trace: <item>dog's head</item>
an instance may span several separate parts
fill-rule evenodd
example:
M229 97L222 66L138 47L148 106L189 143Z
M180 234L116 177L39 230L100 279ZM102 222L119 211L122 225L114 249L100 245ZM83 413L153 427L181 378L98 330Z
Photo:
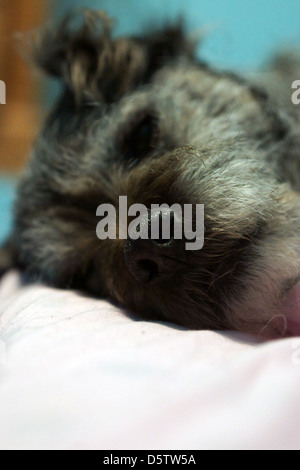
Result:
M28 274L56 286L77 288L113 299L144 318L172 321L191 328L235 329L247 332L259 332L276 313L279 303L287 288L295 283L299 270L299 251L287 217L295 217L295 203L287 194L290 188L278 180L275 167L268 163L271 155L281 155L289 132L287 125L272 106L266 93L235 75L217 72L196 60L193 45L178 26L135 38L112 39L109 21L102 14L87 12L82 26L75 25L72 15L54 29L46 28L35 36L33 54L36 63L47 72L64 80L64 91L47 120L35 146L32 157L20 183L15 218L15 239L19 261ZM147 239L121 238L119 232L120 196L127 196L127 208L142 203L148 210L138 222L149 226L155 216L150 210L152 204L167 204L171 209L166 210L172 221L172 205L193 205L191 229L197 227L196 204L204 204L204 246L197 250L186 250L186 238L178 240L172 235ZM99 220L97 209L103 203L116 209L116 223L110 228L117 236L99 240L96 231ZM282 324L274 321L271 328L280 333ZM129 213L126 226L133 220Z

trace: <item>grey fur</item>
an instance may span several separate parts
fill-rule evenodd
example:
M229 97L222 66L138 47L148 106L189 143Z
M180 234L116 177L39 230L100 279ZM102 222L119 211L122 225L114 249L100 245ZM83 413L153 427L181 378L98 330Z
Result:
M266 334L282 334L282 320L269 321L279 312L280 304L286 293L299 279L300 267L299 231L300 227L300 149L299 113L288 99L291 83L300 67L298 59L289 59L289 67L278 59L268 71L250 79L216 70L196 60L193 52L194 46L188 42L181 27L172 27L137 38L112 39L108 21L101 15L88 12L84 25L79 31L70 27L71 16L55 29L42 30L35 41L33 57L37 64L46 71L61 77L65 83L63 94L47 120L35 145L28 165L19 185L13 238L14 262L32 279L38 279L55 286L79 289L114 300L145 318L169 320L191 328L233 329L257 334L268 325ZM99 241L96 236L96 207L105 201L117 205L119 195L128 195L129 204L140 202L148 207L152 203L200 203L205 205L205 244L202 250L189 255L174 276L145 284L134 279L128 271L124 258L124 245L118 240Z

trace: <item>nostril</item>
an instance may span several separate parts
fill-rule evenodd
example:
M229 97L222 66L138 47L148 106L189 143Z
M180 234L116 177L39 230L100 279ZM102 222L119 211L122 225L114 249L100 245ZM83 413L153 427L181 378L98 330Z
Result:
M159 272L158 265L153 261L149 259L141 259L143 260L139 260L137 264L138 264L139 270L143 272L147 275L148 279L148 280L152 280L154 278L158 276Z
M157 260L157 256L151 252L151 241L147 240L140 240L131 240L126 242L124 248L124 257L126 265L128 269L131 274L136 280L144 283L150 281L159 276L159 264Z
M184 266L184 263L178 257L178 246L174 244L174 240L164 240L164 244L160 245L153 240L145 239L138 239L136 240L128 239L124 245L124 260L128 270L133 277L138 281L144 283L160 281L171 278L174 274Z

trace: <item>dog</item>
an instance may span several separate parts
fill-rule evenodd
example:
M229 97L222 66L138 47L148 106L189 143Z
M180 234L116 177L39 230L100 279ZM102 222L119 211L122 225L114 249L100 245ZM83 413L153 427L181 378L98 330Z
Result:
M263 329L269 335L282 336L284 327L280 308L285 296L300 279L300 142L299 111L291 102L291 83L300 73L300 60L292 54L279 55L264 71L250 78L213 68L196 57L196 45L185 32L182 24L169 25L136 37L114 38L111 20L101 12L87 10L79 17L71 13L55 26L47 26L30 36L31 56L36 66L63 82L62 93L48 116L34 145L30 159L19 182L14 212L14 229L10 238L0 251L0 274L14 267L21 270L26 278L60 288L74 289L116 302L143 319L171 322L192 329L232 330L259 335ZM129 204L142 203L148 208L152 204L204 204L204 248L187 252L182 242L171 237L167 240L97 239L97 206L107 203L117 207L120 195L126 195Z

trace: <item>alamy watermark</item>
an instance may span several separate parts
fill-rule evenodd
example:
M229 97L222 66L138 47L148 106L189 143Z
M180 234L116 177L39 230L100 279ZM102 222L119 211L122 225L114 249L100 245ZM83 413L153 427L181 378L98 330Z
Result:
M127 196L119 196L119 207L118 212L112 204L102 204L97 208L96 215L102 218L97 225L96 232L97 236L100 240L111 239L125 239L129 238L134 240L141 239L161 240L177 239L186 241L185 246L185 250L200 250L204 244L204 204L184 204L183 207L179 204L174 204L170 206L167 204L152 204L149 210L145 205L136 203L128 207L127 200ZM128 218L131 220L128 225Z
M300 80L297 80L293 82L291 88L295 90L292 94L291 99L293 104L295 105L299 105L300 103Z
M4 81L0 80L0 104L6 104L6 86Z

